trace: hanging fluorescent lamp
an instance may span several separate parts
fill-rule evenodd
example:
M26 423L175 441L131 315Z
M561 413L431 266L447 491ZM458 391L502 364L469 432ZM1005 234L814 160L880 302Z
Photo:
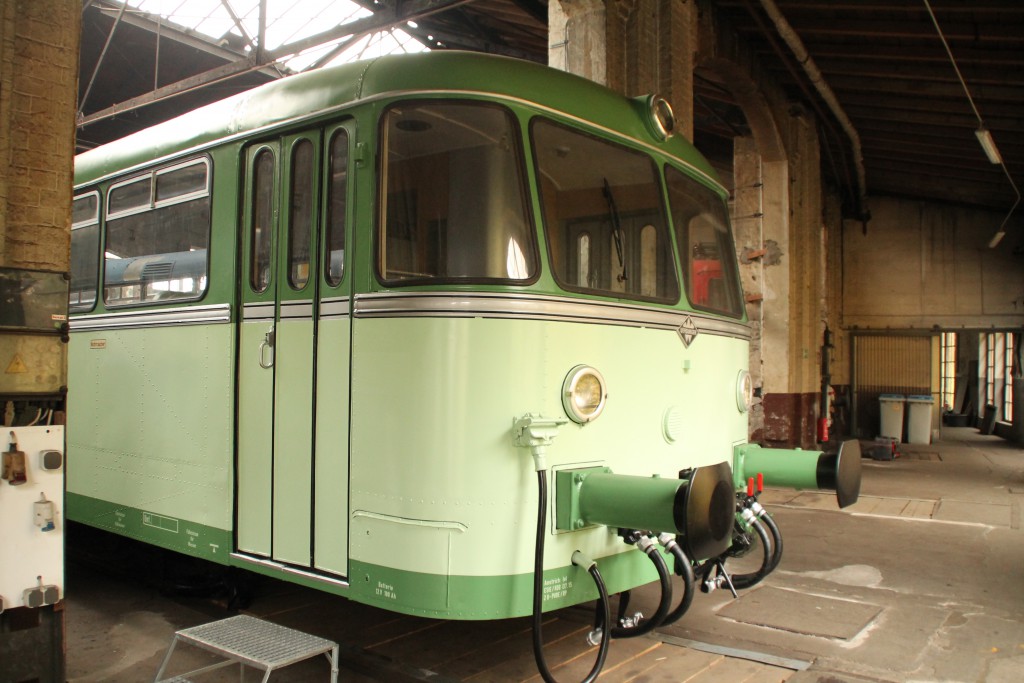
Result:
M982 126L977 129L975 133L982 147L990 162L994 164L1002 164L1003 162L1001 155L989 130Z

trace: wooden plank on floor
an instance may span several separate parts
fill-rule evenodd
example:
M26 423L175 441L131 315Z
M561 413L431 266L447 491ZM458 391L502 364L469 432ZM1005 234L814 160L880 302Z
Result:
M744 683L756 681L766 683L770 681L776 683L784 681L794 674L792 670L775 667L743 659L722 657L706 670L699 673L691 678L685 679L686 683Z
M651 652L660 649L661 642L645 637L614 639L611 643L600 678L602 682L615 680L615 672L633 662L644 661ZM581 649L575 657L554 668L550 667L555 677L561 681L582 681L592 668L597 656L597 648L586 650ZM542 680L539 673L529 679L530 683L537 683Z
M526 617L516 619L481 621L444 621L437 629L411 634L407 637L371 646L371 650L397 661L416 662L417 666L438 671L445 663L481 649L490 649L495 642L531 630L531 619Z
M459 680L471 680L481 683L488 680L500 680L504 683L515 680L524 680L527 675L532 675L536 670L532 646L532 629L526 629L507 636L500 640L487 643L479 643L476 649L466 652L437 666L437 673L447 677ZM543 633L545 644L545 655L552 661L558 661L553 649L564 639L571 638L577 643L581 642L590 627L576 622L556 618L544 624ZM500 674L504 666L513 667L530 672L519 679L512 677L501 679L494 678L494 674Z
M674 646L664 646L658 650L659 656L655 657L651 666L630 676L622 678L621 683L680 683L687 682L709 671L723 656Z

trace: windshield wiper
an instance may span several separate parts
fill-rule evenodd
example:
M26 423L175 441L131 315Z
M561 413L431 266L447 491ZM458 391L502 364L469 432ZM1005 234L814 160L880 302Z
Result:
M621 271L621 275L617 278L619 282L625 282L627 278L626 268L623 256L622 233L619 215L611 188L607 178L603 178L604 183L603 194L606 200L608 207L608 212L612 227L612 237Z

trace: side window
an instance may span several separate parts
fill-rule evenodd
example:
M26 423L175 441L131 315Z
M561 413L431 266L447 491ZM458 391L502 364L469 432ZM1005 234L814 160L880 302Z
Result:
M693 307L739 318L744 313L736 267L735 251L724 202L710 190L674 168L667 167L666 178L670 205L688 298Z
M266 291L270 284L271 268L271 250L274 222L273 218L275 201L274 192L275 156L270 149L263 149L257 155L253 164L252 205L250 231L250 271L249 278L252 289L259 294Z
M401 284L429 281L494 281L521 284L537 275L536 249L528 209L518 124L509 111L496 105L471 102L431 101L427 102L402 102L389 107L382 120L383 170L380 213L381 247L378 266L381 277L390 283Z
M210 169L208 160L203 158L152 171L146 174L111 186L107 198L107 211L104 278L104 301L110 307L177 300L195 300L202 296L208 285L208 251L211 223Z
M566 289L615 297L675 303L679 298L679 289L665 208L656 165L647 154L542 118L536 118L530 125L544 220L544 227L555 279Z
M332 286L337 286L342 281L344 265L347 189L348 157L348 133L344 130L338 130L332 138L329 147L328 170L327 203L326 238L324 242L324 270L327 282Z
M72 208L71 259L71 280L69 290L69 310L76 312L91 310L96 304L99 261L99 208L100 196L97 191L74 198Z
M290 212L288 230L288 281L291 288L298 291L304 288L309 278L310 264L310 242L313 230L314 206L313 170L314 158L314 146L308 139L302 139L295 144L292 154L290 193Z

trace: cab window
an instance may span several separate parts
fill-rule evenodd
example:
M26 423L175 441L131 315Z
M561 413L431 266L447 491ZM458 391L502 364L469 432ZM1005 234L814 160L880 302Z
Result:
M527 206L517 124L508 109L491 104L470 102L402 102L389 108L382 119L384 140L379 273L388 284L410 284L431 281L524 283L537 277L537 258Z
M743 306L735 261L735 252L724 200L676 168L668 167L665 172L672 218L675 229L688 299L694 308L738 318L743 316Z
M531 135L544 218L544 226L553 272L560 285L569 290L622 298L674 303L680 298L672 248L656 167L649 155L540 117L531 124Z

